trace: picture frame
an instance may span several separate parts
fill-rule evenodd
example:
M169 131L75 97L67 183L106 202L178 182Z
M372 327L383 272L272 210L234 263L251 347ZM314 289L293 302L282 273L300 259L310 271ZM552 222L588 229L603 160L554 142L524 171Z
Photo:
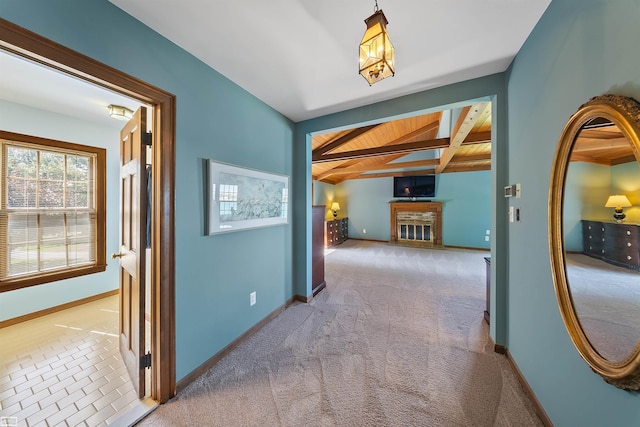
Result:
M208 235L214 235L256 228L288 224L289 196L289 176L276 174L229 164L209 159L208 164L208 186L207 190L208 224Z

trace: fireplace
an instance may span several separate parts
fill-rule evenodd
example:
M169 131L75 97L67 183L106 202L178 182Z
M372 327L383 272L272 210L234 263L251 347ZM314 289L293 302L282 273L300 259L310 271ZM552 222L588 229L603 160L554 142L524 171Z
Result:
M439 202L391 202L390 229L391 243L397 243L414 244L424 246L438 246L442 245L442 204Z

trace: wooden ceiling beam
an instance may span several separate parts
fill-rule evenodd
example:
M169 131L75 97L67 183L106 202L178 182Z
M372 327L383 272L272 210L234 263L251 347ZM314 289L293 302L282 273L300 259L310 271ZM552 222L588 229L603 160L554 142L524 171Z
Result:
M439 165L439 159L431 159L427 160L413 161L407 162L389 163L376 165L362 166L358 165L349 167L337 168L324 172L318 176L320 180L332 175L340 175L366 172L374 170L383 170L398 169L422 167L435 166Z
M461 145L468 145L486 143L491 143L491 131L486 131L484 132L478 132L470 133L465 139Z
M442 173L466 172L483 171L487 170L491 170L491 166L490 162L485 162L485 164L474 164L470 163L458 164L449 164L449 167Z
M383 155L387 155L409 153L417 151L448 147L450 142L450 138L440 138L393 145L388 145L377 147L346 152L335 153L312 157L312 162L317 163L327 162L341 160L348 160L371 157Z
M340 137L335 140L315 149L312 153L312 157L320 156L336 149L348 143L357 137L361 136L379 126L379 124L374 125L366 126L355 129L344 135Z
M440 158L440 164L436 169L436 173L442 173L449 163L457 150L462 144L470 133L476 122L487 118L491 112L488 103L481 103L470 106L464 107L461 112L457 122L452 131L451 145L444 150Z
M451 159L450 163L460 163L491 160L491 153L483 153L479 154L461 155L456 155Z
M380 173L362 174L350 179L366 179L388 177L405 176L426 175L435 173L435 169L426 169L422 170L403 172L390 172Z
M353 139L357 136L359 136L380 125L373 125L371 126L359 128L350 133L339 138L335 141L318 148L312 152L312 161L316 161L315 159L320 157L333 150L345 144ZM432 131L439 128L440 124L439 119L437 121L430 123L391 141L384 144L385 145L391 145L403 143L419 136L429 131ZM365 128L365 131L358 134L359 135L353 136L356 132Z

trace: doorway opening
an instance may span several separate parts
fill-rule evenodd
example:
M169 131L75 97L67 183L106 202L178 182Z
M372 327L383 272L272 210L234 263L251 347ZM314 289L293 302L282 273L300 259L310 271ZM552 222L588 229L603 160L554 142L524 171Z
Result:
M151 157L153 163L151 209L149 237L151 241L149 295L149 326L151 367L149 396L157 402L165 402L175 394L175 372L174 253L174 201L175 161L175 96L162 90L13 24L0 18L0 49L4 50L93 84L132 98L150 106L153 121Z

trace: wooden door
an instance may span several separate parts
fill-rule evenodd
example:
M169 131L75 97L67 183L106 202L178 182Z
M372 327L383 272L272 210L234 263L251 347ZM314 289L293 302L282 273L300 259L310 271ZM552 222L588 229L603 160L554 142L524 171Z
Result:
M146 147L143 142L146 131L146 107L140 107L121 132L120 147L121 164L120 173L121 188L120 227L120 252L111 256L120 259L120 325L119 344L122 357L140 399L145 396L144 365L141 360L144 356L145 340L144 330L145 290L146 207Z

